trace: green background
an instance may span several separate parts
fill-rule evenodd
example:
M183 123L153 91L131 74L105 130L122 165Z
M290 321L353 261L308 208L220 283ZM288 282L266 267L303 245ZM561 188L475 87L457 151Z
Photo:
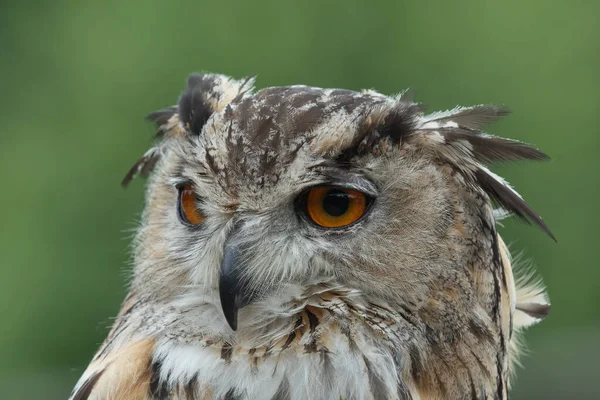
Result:
M3 2L0 11L0 261L0 398L5 399L64 399L105 335L124 295L130 260L129 245L142 207L144 180L137 180L125 191L118 185L125 172L149 146L154 129L142 119L149 112L175 103L190 71L214 71L240 77L256 72L259 87L300 83L324 87L371 88L390 94L411 86L417 90L417 100L429 104L430 110L482 103L506 103L515 113L488 129L492 133L534 143L553 157L552 162L515 164L493 168L508 179L543 216L559 239L556 245L540 231L512 219L501 231L514 250L523 250L525 259L532 259L547 285L554 306L548 319L528 332L529 355L524 358L512 399L600 398L600 305L598 249L600 82L600 1L511 0L423 1L210 1L177 2L147 1L101 1Z

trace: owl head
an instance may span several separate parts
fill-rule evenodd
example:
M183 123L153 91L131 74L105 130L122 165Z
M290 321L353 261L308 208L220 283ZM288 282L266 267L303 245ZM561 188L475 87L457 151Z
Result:
M360 92L302 86L274 87L253 91L254 78L238 80L215 74L192 75L177 105L148 115L159 126L155 144L134 166L123 181L125 185L137 174L151 173L143 222L136 240L135 267L132 290L158 302L170 298L203 303L211 326L204 329L223 334L241 333L262 321L272 321L289 313L289 305L315 287L346 288L394 309L406 309L436 331L470 323L474 312L488 313L493 306L497 280L507 279L493 270L506 250L496 231L496 219L510 213L538 226L553 237L543 220L505 181L485 167L492 162L547 159L546 155L527 144L484 134L481 128L508 113L503 107L482 105L429 114L406 93L390 97L369 90Z

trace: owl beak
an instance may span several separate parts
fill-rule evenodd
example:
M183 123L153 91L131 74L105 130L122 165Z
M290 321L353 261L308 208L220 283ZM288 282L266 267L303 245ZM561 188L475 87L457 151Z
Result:
M226 245L223 258L221 264L219 286L220 299L223 313L230 327L235 331L237 330L238 310L248 304L248 298L241 275L240 265L241 253L238 245Z

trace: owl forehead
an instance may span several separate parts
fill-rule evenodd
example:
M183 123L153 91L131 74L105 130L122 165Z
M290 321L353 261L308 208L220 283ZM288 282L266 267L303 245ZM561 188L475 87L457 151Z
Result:
M201 135L201 144L206 152L204 162L211 172L218 175L228 175L228 179L248 184L257 183L263 188L280 181L287 173L297 174L301 171L289 171L290 166L296 165L304 170L313 165L321 163L353 142L371 111L387 102L387 97L374 93L364 93L338 89L324 89L305 86L270 87L251 95L247 95L234 100L208 120Z

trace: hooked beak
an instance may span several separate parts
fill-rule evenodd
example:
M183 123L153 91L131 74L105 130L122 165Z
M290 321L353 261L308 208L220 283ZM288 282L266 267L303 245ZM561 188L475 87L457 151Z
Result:
M224 316L232 330L237 331L238 310L248 304L249 300L249 295L242 278L241 252L238 245L230 244L226 244L223 258L221 263L219 285L219 291L221 304Z

